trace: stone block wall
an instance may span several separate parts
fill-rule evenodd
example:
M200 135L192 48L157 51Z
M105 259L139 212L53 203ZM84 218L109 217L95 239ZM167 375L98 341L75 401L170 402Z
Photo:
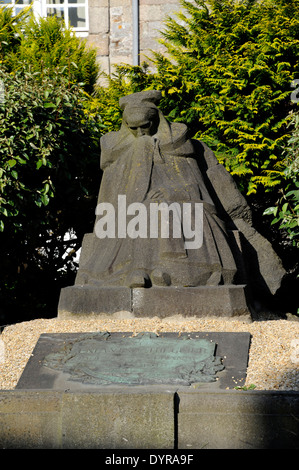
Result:
M89 34L87 39L88 43L97 49L97 58L102 70L107 73L113 72L113 65L122 63L133 64L133 10L132 8L133 0L89 0ZM151 55L150 50L163 50L163 46L159 44L157 40L162 36L160 32L163 28L163 22L167 15L171 16L181 9L179 0L139 0L138 4L139 22L139 62L142 63L147 57Z
M194 453L194 449L291 449L299 449L299 392L221 390L214 392L200 388L186 391L179 389L178 393L142 386L130 390L116 391L112 389L77 392L46 390L0 390L0 449L108 449L108 453L113 449L151 449L169 449L160 453L169 454L171 449L180 449ZM197 467L200 459L198 454Z

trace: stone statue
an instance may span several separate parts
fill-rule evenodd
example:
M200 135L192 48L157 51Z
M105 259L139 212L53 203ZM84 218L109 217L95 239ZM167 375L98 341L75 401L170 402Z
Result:
M103 174L99 195L94 232L86 235L82 247L80 263L75 285L100 289L108 287L123 287L131 289L162 287L176 287L183 288L227 286L248 284L249 277L254 280L253 287L274 294L279 288L285 272L279 259L268 242L252 226L251 211L231 176L217 160L212 151L203 143L189 138L186 124L168 122L157 106L162 96L159 91L149 90L120 98L120 106L123 111L121 130L104 135L101 139L101 166ZM153 210L159 208L167 208L168 222L166 233L162 234L162 211ZM158 218L150 218L154 213Z

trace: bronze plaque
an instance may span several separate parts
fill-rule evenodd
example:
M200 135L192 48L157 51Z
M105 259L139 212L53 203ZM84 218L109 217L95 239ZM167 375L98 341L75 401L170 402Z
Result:
M86 383L102 385L117 384L137 385L152 384L167 384L188 385L198 382L212 382L216 380L216 374L224 368L220 357L215 356L216 346L215 342L205 339L192 339L186 335L179 337L161 337L153 333L141 333L136 336L126 337L113 336L108 333L94 333L92 334L83 334L76 340L65 343L61 349L46 356L43 362L44 366L51 369L58 370L69 375L69 379Z

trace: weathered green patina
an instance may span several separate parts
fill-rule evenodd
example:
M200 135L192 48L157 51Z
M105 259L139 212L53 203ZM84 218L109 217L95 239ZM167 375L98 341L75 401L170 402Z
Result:
M212 382L216 380L217 373L223 369L221 358L216 356L216 343L205 339L192 339L185 335L178 337L168 337L158 336L153 333L141 333L136 336L116 337L107 333L81 334L79 340L66 342L63 348L56 352L46 356L43 365L51 369L57 369L69 375L70 380L77 380L87 383L103 385L116 384L138 385L153 384L169 384L188 385L199 382Z

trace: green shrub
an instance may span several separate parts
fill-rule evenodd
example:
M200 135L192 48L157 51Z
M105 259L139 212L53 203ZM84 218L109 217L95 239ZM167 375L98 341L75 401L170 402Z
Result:
M4 84L5 96L0 108L0 155L1 195L5 194L4 202L2 199L1 212L7 217L13 217L12 221L16 226L19 215L23 217L21 206L29 200L37 206L48 205L50 198L54 196L53 178L65 178L69 181L74 175L77 179L71 182L79 188L83 171L88 163L88 152L95 144L97 130L94 122L85 111L84 104L84 96L77 85L70 86L62 71L56 68L55 80L45 73L41 82L40 73L18 72L12 75L0 72L0 78ZM4 218L0 222L0 230L4 225ZM83 177L89 178L88 174Z
M217 157L236 178L246 194L255 193L259 185L271 191L273 187L281 185L281 176L274 179L272 171L282 161L281 150L286 143L289 136L286 117L292 106L291 99L291 82L299 72L298 56L299 52L299 0L256 1L252 0L196 0L192 2L180 1L185 11L177 14L177 19L169 18L166 22L163 42L169 57L164 54L155 54L155 62L158 72L154 80L155 85L164 90L171 109L172 117L189 122L197 132L196 136L206 142L215 152Z
M0 76L5 88L5 99L0 102L0 230L1 253L0 258L0 282L1 306L9 316L12 311L17 311L20 317L43 315L50 311L52 315L57 307L59 291L63 283L72 283L76 268L74 257L81 244L83 235L94 222L94 209L101 175L99 165L99 142L100 134L95 120L85 109L85 94L79 86L70 84L63 71L56 69L55 80L44 73L42 78L37 72L32 73L21 70L13 74L0 72ZM75 240L65 241L64 236L68 231L75 235ZM64 258L67 248L72 248L73 252Z
M96 50L88 47L84 39L76 37L71 29L66 29L63 20L53 17L35 19L32 13L27 9L16 17L12 16L11 9L3 8L0 11L0 46L1 44L1 24L4 23L3 32L4 44L2 52L2 60L6 70L10 72L25 69L32 72L40 72L41 79L45 73L54 78L58 66L63 71L70 83L81 83L86 92L92 93L98 77L99 69L96 59Z
M288 235L294 246L299 247L299 183L298 179L299 171L299 113L297 112L290 115L290 126L292 126L292 134L288 141L288 144L284 152L285 158L285 169L283 172L283 176L287 184L285 188L281 188L279 197L275 205L268 208L264 211L264 215L273 215L272 224L279 224L279 229L287 231Z
M83 40L76 38L71 30L65 29L63 23L55 18L34 20L29 7L17 16L13 16L11 8L5 6L0 9L0 241L1 245L0 262L0 323L17 321L38 316L55 316L61 286L73 284L76 268L75 255L81 244L83 235L94 222L94 211L101 175L99 165L99 146L100 132L97 120L89 111L87 104L96 82L98 71L95 51L88 48ZM65 240L66 232L72 235L70 240Z
M28 13L30 7L24 8L21 12L14 16L12 8L7 6L2 6L0 9L0 67L3 69L6 65L9 56L16 51L20 44L21 33L20 24L23 24Z

